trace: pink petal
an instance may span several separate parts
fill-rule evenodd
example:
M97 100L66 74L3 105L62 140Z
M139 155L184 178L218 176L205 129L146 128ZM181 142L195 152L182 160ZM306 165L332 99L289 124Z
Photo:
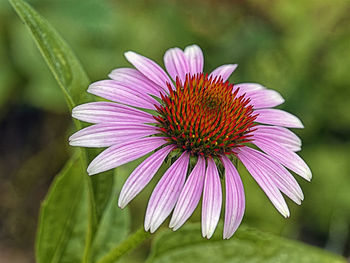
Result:
M204 185L202 209L202 236L209 239L213 234L218 223L220 217L220 213L222 204L222 197L221 184L219 174L215 163L212 158L208 158L207 161L208 162L207 167L205 180Z
M271 139L258 137L254 139L253 143L266 153L272 157L277 161L307 180L310 181L312 177L311 171L307 165L297 154L290 150L282 146Z
M255 137L266 138L270 139L281 145L295 152L300 150L302 142L301 142L300 138L291 131L283 127L274 126L270 126L258 125L253 128L256 129L253 133L253 140Z
M114 69L109 75L110 78L114 80L118 81L124 84L125 86L130 87L135 87L141 92L147 94L151 94L157 96L159 96L159 92L164 91L164 89L150 80L138 71L138 70L130 68L117 68L119 69Z
M124 54L126 58L130 63L134 65L137 70L138 70L149 79L160 86L166 89L168 83L173 86L172 82L168 76L160 66L150 59L131 51L129 51Z
M238 87L239 89L237 96L240 96L244 94L245 93L255 91L267 89L265 87L260 84L256 83L237 83L239 84L235 84L234 86L233 93Z
M112 169L141 157L166 143L163 137L150 137L127 142L125 143L112 146L105 150L96 157L90 164L87 169L88 174L91 175Z
M188 218L190 217L197 206L201 196L203 190L203 186L205 174L205 159L202 157L198 157L197 163L188 178L183 189L182 190L173 213L169 226L171 229L172 227L174 231L181 227Z
M211 74L210 72L209 78L210 76L214 78L220 76L221 76L224 82L226 81L237 67L239 65L235 64L228 64L220 66L219 67L215 69Z
M189 69L191 74L193 75L195 74L202 73L203 72L204 58L202 51L199 46L195 45L190 45L192 46L187 46L184 51L186 57L189 65Z
M265 108L269 108L277 106L285 102L281 95L277 92L273 90L265 89L262 90L258 90L246 92L245 98L250 98L251 102L249 103L256 109Z
M164 56L164 64L168 72L174 81L176 81L176 76L177 78L178 76L182 83L184 83L186 78L186 74L190 73L189 72L189 66L186 58L184 53L181 49L177 48L173 48L168 50L167 50Z
M140 164L132 173L128 178L125 183L120 193L118 203L119 207L124 208L139 192L143 190L146 185L148 184L160 167L166 157L173 148L174 147L169 145L159 150L154 153Z
M230 160L226 156L222 156L221 159L225 169L225 177L226 195L225 218L223 237L224 239L228 239L234 234L241 222L244 214L245 206L245 201L244 190L242 182L240 177L235 167Z
M285 217L289 217L290 213L287 205L282 195L272 179L268 176L265 170L258 165L250 158L245 153L244 149L242 149L246 147L241 147L236 154L237 156L242 162L245 166L249 172L265 193L279 212Z
M72 116L77 119L83 121L91 123L117 123L124 122L149 123L153 123L154 120L151 114L120 104L109 102L92 102L76 106L72 111Z
M273 125L286 127L291 128L304 128L304 127L301 121L295 116L285 111L277 109L258 109L260 110L255 110L254 113L258 113L259 114L256 119L256 122Z
M152 234L163 222L171 212L175 205L184 184L187 172L189 159L189 154L185 151L173 164L165 173L160 180L154 190L150 198L147 209L146 214L144 226L146 231L150 230Z
M94 83L90 85L87 91L90 93L112 101L132 106L137 107L151 109L155 109L154 104L159 105L159 103L153 98L145 93L140 92L136 87L131 87L126 86L120 82L113 80L103 80Z
M242 147L241 151L254 163L258 166L265 172L267 176L273 180L278 188L291 199L298 204L300 204L304 197L301 189L299 185L293 176L289 173L287 169L267 155L261 152L251 148L247 147Z
M156 127L144 124L140 124L130 123L126 124L104 123L100 123L85 128L81 130L70 136L69 141L70 145L74 146L89 147L108 147L115 144L151 135L158 133Z

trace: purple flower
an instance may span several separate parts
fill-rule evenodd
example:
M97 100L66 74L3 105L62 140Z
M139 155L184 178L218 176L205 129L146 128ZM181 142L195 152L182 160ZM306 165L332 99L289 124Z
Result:
M173 211L169 227L176 231L190 217L202 197L202 236L208 238L212 236L219 220L222 204L221 180L225 181L225 213L223 238L227 239L232 236L242 221L245 207L245 200L242 182L233 162L238 159L242 162L276 208L285 217L289 217L289 210L282 194L283 193L299 205L303 199L303 193L297 182L288 170L290 170L308 180L312 179L311 171L302 159L295 153L301 149L301 140L286 128L303 128L301 121L293 115L285 111L272 108L285 102L280 94L255 83L230 84L227 80L238 65L232 64L220 66L208 75L203 73L204 58L201 50L196 44L182 50L178 48L169 49L164 56L164 64L170 76L152 60L130 51L125 53L125 57L137 69L121 68L113 70L109 76L112 79L95 82L89 86L88 92L114 102L92 102L75 107L72 114L75 119L95 124L77 132L70 137L70 144L74 146L93 147L108 147L91 162L87 170L90 176L122 165L152 152L132 173L126 181L121 191L118 204L122 209L148 184L167 157L174 161L158 182L149 200L144 223L146 231L154 232Z

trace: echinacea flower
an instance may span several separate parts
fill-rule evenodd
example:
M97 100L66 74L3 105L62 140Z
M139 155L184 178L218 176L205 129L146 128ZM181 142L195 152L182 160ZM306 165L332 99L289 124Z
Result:
M87 170L90 175L102 172L132 161L152 152L132 173L125 182L120 194L118 204L122 209L148 184L169 155L174 161L158 182L149 200L144 223L146 231L154 232L173 211L169 227L176 231L190 217L202 197L202 236L208 238L212 236L219 220L223 198L221 180L225 182L225 213L223 238L227 239L232 236L242 221L245 208L244 190L241 179L233 162L240 160L280 213L285 217L289 217L289 210L282 194L283 193L299 205L303 199L303 192L289 170L294 172L307 180L311 180L311 171L303 160L295 153L301 149L301 140L287 128L303 128L301 121L289 112L272 108L285 102L279 93L254 83L231 84L227 80L238 65L234 64L222 65L209 74L203 73L204 54L196 44L182 50L178 48L169 49L164 56L164 63L168 74L152 60L131 51L125 53L125 58L137 69L127 68L117 68L108 75L112 79L95 82L89 86L88 92L113 102L92 102L77 106L73 110L72 116L79 120L95 124L79 131L70 137L70 144L75 146L92 147L108 147L91 162ZM218 173L224 169L224 174Z

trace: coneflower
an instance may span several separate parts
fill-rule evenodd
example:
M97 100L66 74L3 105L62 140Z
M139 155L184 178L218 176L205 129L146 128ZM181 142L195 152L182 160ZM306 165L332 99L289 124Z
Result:
M212 236L219 220L222 204L221 180L225 181L225 213L223 238L230 238L241 223L245 207L245 201L243 185L234 163L237 159L241 161L280 213L285 217L289 217L289 210L281 192L298 204L303 200L303 194L298 184L287 168L306 179L311 180L311 171L302 159L295 153L301 149L301 140L287 128L303 128L301 121L293 115L282 110L272 108L285 102L280 94L255 83L230 84L227 80L237 66L236 64L222 65L209 74L203 73L204 54L196 44L182 50L178 48L169 49L164 56L164 64L172 80L162 68L150 59L130 51L125 53L125 57L137 69L121 68L113 70L109 76L112 79L95 82L89 86L88 92L114 102L93 102L77 106L73 110L72 116L77 119L94 124L77 132L70 137L70 144L75 146L92 147L108 147L91 162L87 171L91 175L111 169L139 158L151 152L154 152L140 164L127 179L121 191L118 204L122 209L149 183L169 154L174 161L158 182L149 200L144 223L146 231L154 232L173 211L169 227L176 231L190 217L202 197L202 236L208 238ZM218 170L225 170L222 175Z

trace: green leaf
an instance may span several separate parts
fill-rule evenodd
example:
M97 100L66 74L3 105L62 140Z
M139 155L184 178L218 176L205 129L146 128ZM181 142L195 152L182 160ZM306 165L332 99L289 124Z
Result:
M78 246L76 242L71 242L68 237L61 239L58 235L66 229L75 228L75 224L80 227L88 218L88 222L86 228L85 260L90 260L91 246L94 239L95 231L98 236L97 243L105 241L101 227L107 229L106 224L110 229L116 226L123 226L126 232L128 228L125 219L127 212L124 212L124 216L118 221L109 218L115 216L121 211L116 205L112 206L109 202L113 202L112 196L113 190L113 175L111 171L91 178L87 177L86 168L86 159L91 159L90 156L96 151L91 151L86 154L84 150L80 157L79 170L73 170L74 176L67 176L60 184L60 189L67 189L72 190L72 195L77 194L71 203L81 203L85 208L85 203L89 203L86 215L81 215L82 223L65 217L65 212L63 208L59 211L55 209L56 202L65 202L65 199L57 198L60 194L59 190L50 192L45 202L46 204L40 216L39 230L37 241L37 254L38 262L55 262L56 259L61 262L61 256L71 249L75 251L71 256L73 261L82 255L81 251L77 251ZM64 94L70 110L76 105L82 103L87 97L86 89L89 83L88 77L74 53L53 27L28 4L21 0L10 0L10 2L19 16L27 27L56 80ZM52 231L47 222L51 223L58 213L62 213L62 221L57 222L55 226L58 230L53 239L49 238ZM75 176L80 176L80 185L76 185ZM85 195L78 195L80 191L87 192L87 197ZM69 203L62 204L62 207L69 207ZM81 127L80 123L75 121L77 128ZM102 218L101 226L97 225ZM85 234L81 235L85 241ZM48 200L56 200L54 203ZM65 221L67 226L61 222ZM80 209L75 209L77 213ZM53 189L57 188L54 184ZM67 260L71 257L67 256Z
M94 196L94 201L96 205L95 210L97 221L98 222L99 222L103 215L104 211L107 207L110 200L111 194L115 193L114 192L113 190L114 186L113 171L106 171L108 172L101 173L95 176L90 177L87 179L91 180L92 187L92 191ZM97 154L93 149L90 149L86 152L88 152L88 160L92 160ZM87 177L86 169L84 172Z
M36 243L36 259L38 263L55 262L82 262L87 235L88 223L88 191L87 186L83 177L85 170L81 152L80 151L68 161L63 169L55 178L46 197L41 206ZM121 182L116 174L112 182L112 188L106 207L101 216L101 219L97 227L90 255L92 262L95 262L122 241L127 235L129 231L129 216L128 209L121 210L117 205L116 194L120 191Z
M81 262L84 250L88 220L88 192L84 178L84 167L80 151L79 154L75 154L67 163L63 169L56 177L50 188L46 197L41 206L36 242L36 260L38 263L73 262Z
M222 240L222 224L220 224L214 235L210 240L204 239L201 235L199 224L188 224L180 230L175 232L165 231L155 238L150 256L147 262L157 263L164 262L170 263L173 262L179 262L183 263L190 262L212 262L255 263L262 262L266 263L289 262L308 263L312 262L323 263L346 263L345 259L339 256L305 244L283 238L242 226L239 229L230 240Z
M64 94L69 107L71 109L76 105L82 102L87 95L86 90L90 82L83 68L73 52L64 40L60 36L54 28L27 3L21 0L10 0L10 2L17 13L29 30L39 49L58 83Z
M93 244L92 251L92 261L96 262L100 259L111 250L116 247L119 243L125 239L129 233L130 227L129 223L130 221L128 209L121 210L117 205L117 201L116 198L117 194L120 190L122 184L121 177L119 173L120 169L116 169L114 176L114 183L112 183L112 193L109 199L99 224Z
M82 102L87 93L86 89L89 83L89 80L83 68L71 49L51 25L43 18L28 4L21 0L10 0L12 5L29 30L38 47L65 96L70 110L76 105ZM88 179L92 181L92 192L95 197L91 200L96 203L93 205L96 216L96 222L100 219L107 202L109 198L112 184L112 173L107 173ZM89 156L95 155L96 151L91 150L88 154L88 160L93 158ZM80 123L76 121L77 128L81 127Z

